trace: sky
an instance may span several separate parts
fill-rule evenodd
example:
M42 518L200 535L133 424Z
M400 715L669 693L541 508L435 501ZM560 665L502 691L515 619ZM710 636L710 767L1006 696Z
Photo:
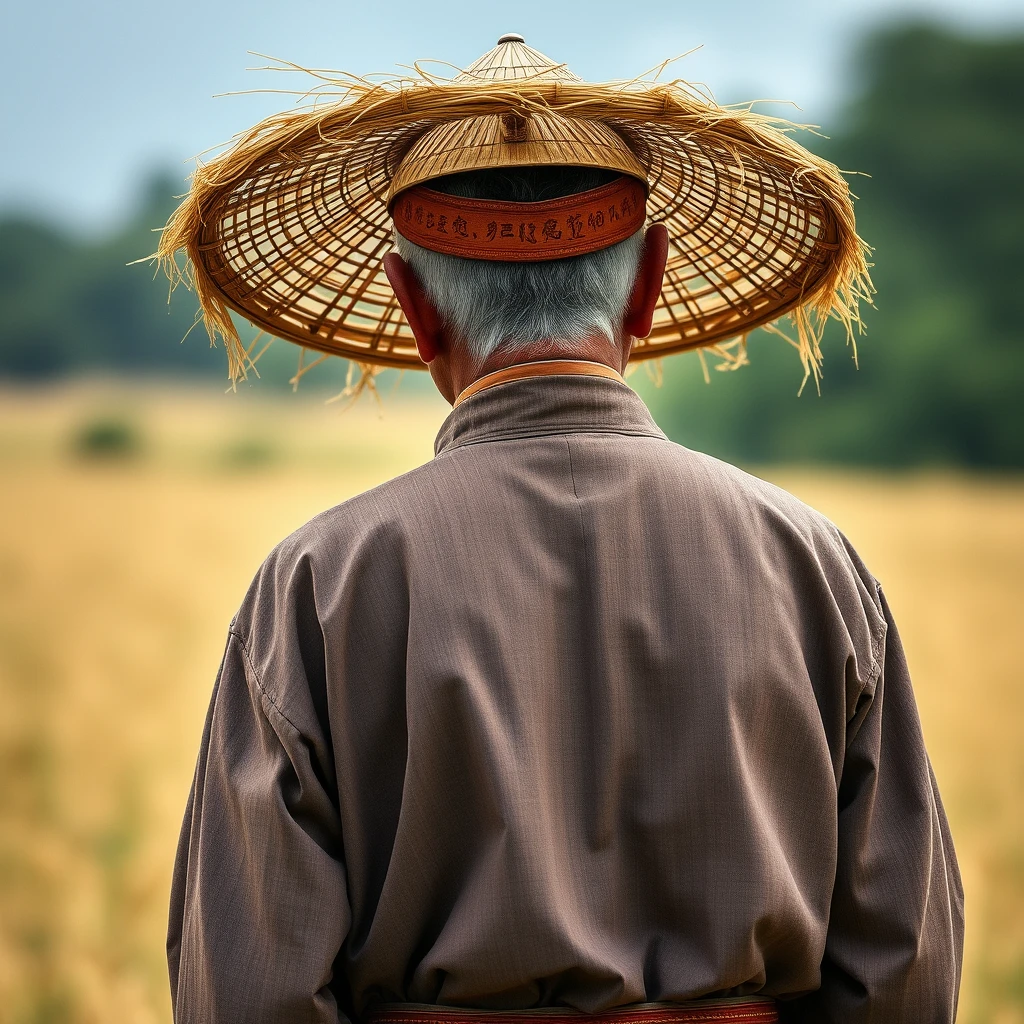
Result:
M503 32L520 32L530 44L590 80L631 78L670 57L701 47L676 65L678 76L707 85L721 102L781 98L800 105L787 116L823 125L826 135L850 88L856 40L880 23L920 16L984 32L1024 27L1024 0L704 0L647 0L644 4L603 0L521 0L513 5L482 0L332 0L180 0L173 4L142 0L7 0L3 21L0 102L0 210L25 209L82 232L104 231L132 213L145 175L167 169L184 184L193 158L295 100L279 94L214 96L242 90L297 87L299 77L245 70L266 63L250 50L306 66L366 73L397 71L396 65L430 57L463 67L492 47Z

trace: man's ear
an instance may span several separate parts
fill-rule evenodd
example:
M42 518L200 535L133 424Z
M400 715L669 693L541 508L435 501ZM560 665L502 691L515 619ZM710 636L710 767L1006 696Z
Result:
M443 341L440 318L435 308L409 264L396 252L390 252L384 257L383 264L386 275L413 333L420 358L428 365L441 351Z
M631 295L623 320L623 327L626 334L634 338L646 338L651 331L654 312L660 297L668 253L668 232L664 223L655 223L648 228L645 235L643 252Z

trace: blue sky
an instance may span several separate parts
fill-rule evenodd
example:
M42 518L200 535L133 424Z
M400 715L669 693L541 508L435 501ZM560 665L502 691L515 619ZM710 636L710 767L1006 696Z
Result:
M518 31L534 46L591 80L632 77L669 56L702 46L678 66L681 77L706 83L723 102L765 97L792 100L803 108L793 119L821 122L826 130L848 87L850 46L869 26L918 14L984 31L1024 26L1024 0L731 0L613 3L602 0L520 0L515 4L441 0L437 2L322 0L179 0L175 5L144 0L41 0L35 3L13 0L5 9L0 125L6 158L0 162L0 208L26 207L83 230L105 227L130 211L140 177L163 166L186 178L189 159L290 102L288 97L270 95L213 97L234 90L281 87L281 76L244 70L262 62L246 53L254 50L307 65L363 73L394 71L396 64L432 57L464 66L492 46L502 32Z

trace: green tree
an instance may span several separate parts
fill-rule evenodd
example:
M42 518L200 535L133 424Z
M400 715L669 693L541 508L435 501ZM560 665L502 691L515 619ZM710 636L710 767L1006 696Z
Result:
M154 227L160 226L175 207L174 193L182 189L165 176L151 178L125 227L99 240L81 239L25 217L8 217L0 222L0 302L5 314L0 320L0 374L22 378L39 378L91 370L139 374L162 367L179 373L210 372L223 362L223 353L209 353L204 336L179 346L195 317L196 303L184 290L169 307L167 282L147 265L127 265L155 249Z
M1019 187L1024 148L1020 113L1024 99L1024 38L969 38L927 24L886 29L863 42L858 61L860 88L841 120L844 129L832 141L807 140L842 167L872 175L852 178L861 233L875 248L876 308L864 311L868 332L859 342L860 370L856 370L836 330L827 333L821 398L810 387L797 399L800 369L788 347L767 335L750 339L751 367L729 374L713 374L712 386L704 387L692 356L670 361L665 388L650 395L661 424L675 439L723 457L748 461L833 461L895 465L929 463L1005 467L1024 467L1024 334L1017 311L1024 267L1024 191Z

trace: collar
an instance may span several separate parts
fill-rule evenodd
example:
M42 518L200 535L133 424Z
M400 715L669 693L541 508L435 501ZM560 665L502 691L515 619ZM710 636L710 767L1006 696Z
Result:
M603 363L587 360L560 359L534 361L510 366L489 373L479 378L462 391L456 399L453 408L457 408L462 402L483 390L510 381L540 376L561 375L581 375L603 377L625 384L625 380L617 371Z
M442 425L435 443L435 454L440 455L454 448L482 442L570 433L608 433L665 438L643 402L613 370L614 377L577 371L517 375L477 391L454 408Z

